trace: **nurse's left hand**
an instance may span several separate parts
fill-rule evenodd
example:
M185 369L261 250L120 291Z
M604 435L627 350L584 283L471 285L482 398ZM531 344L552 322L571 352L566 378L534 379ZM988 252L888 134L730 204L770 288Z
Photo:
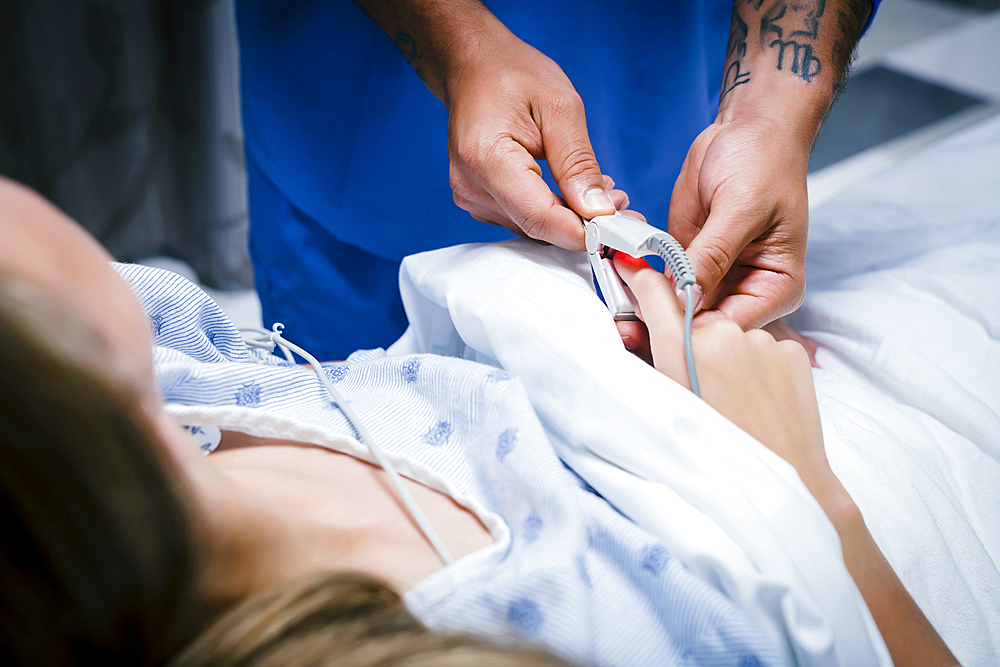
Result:
M808 209L806 175L811 136L804 139L782 127L773 126L766 118L740 119L717 120L694 140L673 190L667 230L685 246L703 294L704 319L725 316L747 329L760 327L796 309L804 296Z

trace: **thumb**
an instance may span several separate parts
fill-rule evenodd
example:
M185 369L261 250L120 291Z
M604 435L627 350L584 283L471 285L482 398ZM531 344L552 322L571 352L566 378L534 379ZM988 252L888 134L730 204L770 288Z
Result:
M599 215L610 215L615 213L615 206L605 187L605 181L589 139L582 100L577 96L569 103L552 105L547 113L540 114L539 123L545 158L563 197L571 209L584 218L589 219Z
M758 234L753 226L739 224L737 217L740 213L725 211L712 211L701 229L688 246L686 251L698 284L706 299L711 297L742 251ZM706 303L703 299L702 306Z

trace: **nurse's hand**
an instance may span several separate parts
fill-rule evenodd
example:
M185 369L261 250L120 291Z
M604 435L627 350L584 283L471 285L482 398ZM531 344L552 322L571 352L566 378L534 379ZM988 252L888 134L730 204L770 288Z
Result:
M456 204L480 221L502 226L532 238L573 250L584 250L582 219L610 213L627 206L627 197L603 176L590 143L581 99L559 65L515 36L478 1L462 0L446 3L427 0L358 0L393 40L431 91L445 103L449 116L450 182ZM544 180L537 160L546 160L560 192L554 194Z
M812 136L802 137L762 118L718 120L702 132L692 144L674 188L668 217L668 231L685 246L703 295L701 306L709 317L726 317L746 329L761 327L798 307L804 295L808 207L806 188L806 172Z
M516 232L572 250L584 250L584 236L580 218L612 213L628 204L622 192L617 202L612 200L589 141L582 101L565 74L554 62L504 29L505 34L494 37L468 58L459 72L449 82L445 99L449 114L450 181L456 203L480 221L502 225ZM553 193L543 179L537 160L546 160L562 196Z
M804 266L808 220L806 175L809 153L824 116L845 73L854 46L868 19L872 4L855 0L827 0L818 3L734 2L729 39L725 55L718 118L694 140L673 190L667 229L685 246L703 293L702 307L708 309L708 317L728 317L745 329L762 326L795 309L803 298L805 286Z

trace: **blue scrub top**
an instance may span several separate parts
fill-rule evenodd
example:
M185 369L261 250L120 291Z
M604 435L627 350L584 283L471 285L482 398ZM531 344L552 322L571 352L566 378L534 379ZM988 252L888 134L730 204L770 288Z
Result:
M394 280L399 260L407 254L459 243L510 238L508 231L479 223L454 205L448 179L447 116L443 103L430 94L381 28L350 0L239 0L237 4L240 45L243 117L250 182L251 247L266 324L278 318L293 322L323 358L343 358L354 348L389 344L406 326ZM651 223L665 228L671 191L690 144L716 115L732 5L731 0L652 2L645 0L545 0L541 2L494 0L488 6L514 33L561 65L585 103L591 141L600 165L630 197L631 207L645 214Z

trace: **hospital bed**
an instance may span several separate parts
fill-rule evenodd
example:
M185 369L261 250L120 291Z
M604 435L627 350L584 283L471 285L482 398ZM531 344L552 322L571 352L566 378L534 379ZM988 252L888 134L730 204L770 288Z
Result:
M1000 164L1000 117L994 117L917 153L881 175L840 194L811 212L806 301L787 322L820 344L814 373L830 463L861 509L872 534L913 597L964 665L1000 665ZM431 352L468 358L501 367L519 378L560 456L618 509L662 539L683 562L737 602L793 663L813 665L890 664L888 655L869 613L840 559L837 535L790 466L690 394L625 351L606 309L596 297L586 256L517 240L498 244L457 246L406 258L399 280L411 327L389 353Z

